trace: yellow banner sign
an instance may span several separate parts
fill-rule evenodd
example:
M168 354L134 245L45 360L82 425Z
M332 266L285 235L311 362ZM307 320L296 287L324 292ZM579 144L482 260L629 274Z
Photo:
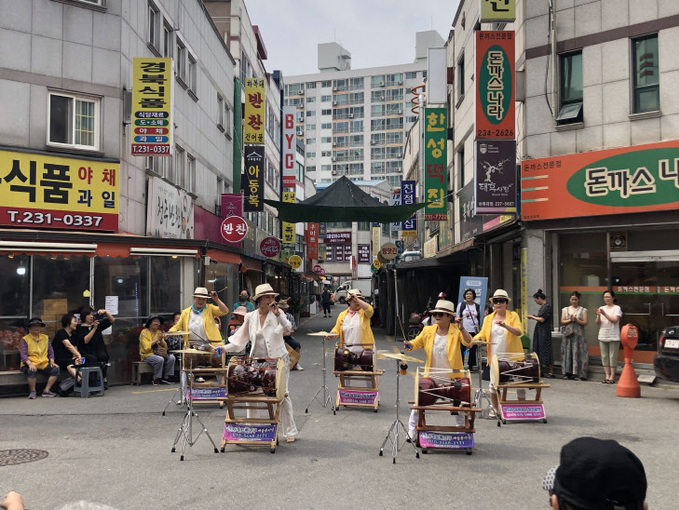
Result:
M132 119L131 154L137 156L171 156L173 143L172 98L172 85L174 81L172 59L168 58L143 58L135 57L133 63L132 106Z
M283 244L294 244L296 240L295 224L287 222L282 222L282 240ZM282 194L282 202L295 203L296 201L296 192L292 191L284 191Z
M513 22L516 18L515 9L516 0L480 0L480 22L483 23L506 22Z
M246 144L264 144L265 138L265 118L266 114L265 91L265 84L264 79L252 78L245 79L245 101L244 124L244 133L243 142Z
M302 263L302 261L301 257L297 255L294 255L289 258L288 262L293 269L296 269L300 267Z
M3 201L0 205L0 225L85 230L118 230L118 192L119 163L83 160L58 156L8 151L0 151L0 195Z

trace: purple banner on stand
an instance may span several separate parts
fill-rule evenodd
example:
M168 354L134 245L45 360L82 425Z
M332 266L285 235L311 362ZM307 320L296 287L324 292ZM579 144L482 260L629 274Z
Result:
M513 420L541 420L546 419L546 415L543 404L500 404L503 419L508 421Z
M340 400L340 404L355 404L374 405L378 397L378 391L347 390L345 389L338 389Z
M198 388L194 387L192 391L193 399L197 401L202 400L214 400L218 398L222 398L226 397L226 387L210 387ZM189 397L189 390L187 390L187 400Z
M226 423L223 435L223 441L251 441L272 442L276 440L277 434L277 425L253 425Z
M456 449L469 449L474 447L473 433L442 432L420 431L419 434L419 443L422 448Z

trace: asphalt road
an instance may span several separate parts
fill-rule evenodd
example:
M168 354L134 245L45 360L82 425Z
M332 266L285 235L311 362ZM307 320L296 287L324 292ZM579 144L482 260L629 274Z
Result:
M24 495L29 509L78 508L76 501L94 502L119 509L192 508L308 508L341 509L359 506L370 508L504 508L508 509L547 508L547 495L540 485L548 468L558 463L560 447L571 439L585 435L615 439L634 451L645 465L649 481L648 502L651 509L676 509L676 475L679 469L675 435L679 421L679 390L643 387L641 399L616 398L615 387L601 384L596 379L585 382L551 380L552 387L542 391L549 423L512 423L498 428L493 420L476 419L475 450L470 457L461 452L433 451L416 459L412 445L405 444L393 464L389 447L381 458L379 448L395 418L396 377L394 361L381 360L377 366L386 370L381 382L379 412L356 408L342 409L336 414L314 402L306 415L303 411L321 385L321 338L304 336L307 331L330 330L335 320L318 317L303 321L296 336L303 343L302 372L292 372L289 385L300 435L294 444L281 443L273 456L267 447L226 446L226 452L216 454L204 435L187 451L184 463L170 450L185 411L172 403L166 416L160 415L175 387L115 386L103 397L42 399L0 398L0 449L38 449L48 451L46 459L15 465L0 465L0 494L15 489ZM216 406L200 406L197 412L219 447L226 414ZM409 375L402 379L402 404L412 398L415 364L410 364ZM400 345L377 332L378 349L392 350ZM328 384L334 399L337 382L331 371L332 357L328 348ZM401 409L401 419L407 423L408 411L406 404ZM422 350L410 354L425 359Z

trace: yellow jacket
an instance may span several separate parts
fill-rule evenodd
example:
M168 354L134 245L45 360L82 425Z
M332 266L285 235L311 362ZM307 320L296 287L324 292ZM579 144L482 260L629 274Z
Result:
M139 343L140 357L142 361L146 359L150 355L154 354L153 349L152 340L153 342L154 335L148 328L144 328L140 334L139 339ZM168 348L166 341L162 339L155 345L163 348L167 350Z
M493 312L485 317L482 327L479 333L473 337L475 339L480 339L487 342L491 341L491 332L496 312ZM523 353L523 349L520 337L511 333L509 330L507 333L508 352L521 354ZM518 314L513 311L507 310L505 322L509 326L518 328L523 334L523 328ZM491 349L491 345L488 345L488 354L489 360L492 355Z
M362 332L361 337L361 343L364 349L369 349L374 348L375 342L374 336L370 324L370 319L374 313L374 309L370 304L366 310L360 309L357 313L359 313ZM348 312L348 308L340 313L338 317L335 325L331 331L339 334L340 342L340 348L345 348L344 340L343 323Z
M27 354L28 358L39 371L45 369L49 366L50 358L54 358L52 348L47 335L41 333L37 342L30 333L22 338L22 341L27 345ZM21 365L22 366L27 365L22 360Z
M461 371L464 367L461 353L460 344L470 346L472 342L466 342L459 329L456 324L451 323L448 332L448 359L451 369ZM433 361L433 348L438 325L431 325L423 328L422 332L414 339L410 341L413 350L424 348L426 355L425 369L428 372L432 365Z
M223 340L220 332L213 318L226 315L228 312L222 312L217 305L206 304L202 313L203 323L207 338L211 344L218 345L223 344ZM171 327L169 331L188 331L189 327L189 320L192 306L190 306L181 312L180 318L177 324Z

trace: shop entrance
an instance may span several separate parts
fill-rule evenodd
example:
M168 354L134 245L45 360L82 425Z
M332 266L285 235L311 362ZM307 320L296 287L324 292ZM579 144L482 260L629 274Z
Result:
M660 334L664 328L679 324L679 250L651 250L645 251L611 252L611 260L613 287L623 311L623 323L632 323L638 327L640 332L640 339L637 350L655 351Z

